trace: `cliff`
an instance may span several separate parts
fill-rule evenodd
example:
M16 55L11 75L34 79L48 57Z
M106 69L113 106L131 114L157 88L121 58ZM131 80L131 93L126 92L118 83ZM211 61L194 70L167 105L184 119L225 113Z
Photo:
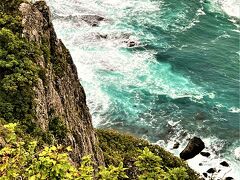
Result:
M36 75L36 83L26 85L25 89L32 89L29 103L32 116L31 120L34 125L50 136L54 136L53 140L66 145L71 145L73 149L71 157L75 162L79 162L82 155L92 154L94 160L98 165L103 163L103 158L102 153L97 144L97 138L92 125L92 120L87 106L85 93L79 81L76 68L69 52L60 39L58 39L52 25L50 12L48 7L44 1L39 1L33 4L29 3L21 3L19 7L19 12L17 17L21 20L21 27L20 36L22 37L32 44L36 50L38 55L34 57L30 57L40 71ZM13 106L13 111L20 108L13 100L18 98L16 97L11 100L7 99L4 105L6 109L6 103L11 103ZM2 112L0 116L6 120L11 122L11 118L6 118ZM27 117L25 116L12 118L21 120ZM26 97L26 94L21 94L19 99ZM19 92L21 87L17 87ZM6 72L3 68L1 71ZM27 127L27 131L31 128Z
M39 78L36 86L34 87L35 95L34 102L35 100L36 120L37 124L44 130L49 130L49 122L51 122L52 118L59 118L64 121L67 128L67 136L64 140L66 144L71 145L73 149L72 157L75 161L79 161L82 156L88 154L93 154L94 161L98 164L103 164L102 154L97 145L97 139L92 124L92 120L86 102L86 98L84 90L81 85L77 75L77 71L70 54L60 39L58 40L51 21L51 17L49 9L43 0L32 5L25 3L21 4L19 9L22 13L23 35L25 37L30 41L34 41L38 46L45 45L50 51L50 55L46 54L40 57L37 62L45 71L45 75L44 79Z

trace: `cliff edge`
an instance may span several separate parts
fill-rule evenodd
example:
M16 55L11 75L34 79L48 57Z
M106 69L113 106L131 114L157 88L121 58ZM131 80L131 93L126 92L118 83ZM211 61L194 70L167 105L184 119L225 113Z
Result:
M92 154L94 159L97 164L103 164L102 154L97 145L97 139L92 124L92 120L86 102L86 98L84 90L79 81L76 68L69 52L60 39L58 39L52 25L50 12L48 7L44 1L39 1L34 4L22 3L19 9L22 14L23 36L27 38L30 41L34 41L39 46L44 46L50 50L50 54L43 55L36 61L45 71L45 75L44 79L39 78L36 86L34 87L35 95L34 102L35 100L36 120L37 124L45 131L49 130L49 122L55 118L56 119L63 120L67 128L67 133L66 138L64 137L65 144L71 145L73 149L71 156L73 160L78 161L83 155Z
M13 4L9 3L9 7L5 4L1 4L1 16L2 20L0 26L3 31L2 37L7 39L1 43L7 53L4 57L1 52L1 59L4 59L5 67L1 66L0 87L1 91L0 98L0 117L9 122L14 122L18 120L25 128L29 132L37 132L32 129L40 129L41 133L45 135L47 141L51 140L61 144L70 145L73 149L71 156L74 162L79 162L83 155L92 154L94 162L98 165L103 164L103 156L101 151L97 144L98 141L92 125L92 120L86 102L86 98L84 90L80 83L74 63L69 52L60 39L58 39L54 30L51 20L51 15L48 7L44 1L39 1L35 3L31 3L18 1L19 3L13 2ZM14 63L9 58L9 54L13 55L19 63L11 67L12 72L8 72L7 65ZM8 84L12 88L5 89L6 77L15 75ZM11 41L16 43L16 47L10 49ZM20 83L20 77L16 76L21 76L25 81ZM6 112L7 106L10 106L11 111ZM15 82L16 86L14 92L12 86ZM14 18L10 24L8 24L10 18ZM23 43L21 38L26 39ZM2 14L5 10L7 14ZM28 56L29 61L25 60ZM14 17L10 16L14 13ZM10 39L14 36L14 40Z

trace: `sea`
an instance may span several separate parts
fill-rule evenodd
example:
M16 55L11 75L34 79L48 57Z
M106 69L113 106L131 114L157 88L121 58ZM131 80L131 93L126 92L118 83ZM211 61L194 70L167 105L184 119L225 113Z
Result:
M177 156L184 148L190 138L196 136L201 138L206 145L205 152L211 152L210 158L199 155L188 161L189 166L201 174L211 168L215 168L219 172L209 176L205 179L222 179L229 177L240 180L240 52L240 0L46 0L51 9L53 23L58 36L70 51L77 68L80 81L86 92L88 106L92 115L94 127L99 128L110 128L146 139L151 143L160 145ZM223 161L227 161L230 166L225 168L219 164ZM177 149L171 148L177 141L181 146Z

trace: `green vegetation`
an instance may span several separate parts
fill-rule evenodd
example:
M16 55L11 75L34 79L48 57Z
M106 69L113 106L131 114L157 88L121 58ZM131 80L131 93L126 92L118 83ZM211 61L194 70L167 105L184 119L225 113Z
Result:
M61 140L65 137L67 132L62 120L56 117L52 118L50 121L50 127L49 132L43 132L34 121L35 117L35 105L33 100L35 95L34 89L39 77L43 80L45 87L47 82L46 74L46 70L40 67L36 62L42 54L44 56L47 62L45 63L50 63L50 47L48 46L49 42L45 41L41 44L37 44L33 42L30 42L26 39L22 37L22 28L21 22L22 20L17 9L18 6L21 1L11 1L1 2L0 8L5 9L0 14L0 118L7 122L18 122L22 131L38 138L42 143L46 142L50 143L53 142L53 134L57 139Z
M17 13L17 8L19 7L20 3L21 3L25 0L1 0L0 7L0 12L15 13L13 14Z
M66 137L67 133L67 128L63 121L64 120L60 120L62 119L58 117L52 117L54 118L50 119L49 124L49 130L54 136L56 138L59 140L63 140Z
M99 166L97 173L94 173L93 164L90 155L83 157L79 166L74 166L70 159L68 154L71 150L70 146L66 148L62 146L46 146L42 149L37 148L38 142L36 141L29 141L19 138L15 132L17 124L10 123L4 126L0 125L0 180L19 179L28 179L32 180L49 179L60 179L93 180L91 179L107 180L130 179L126 174L127 168L124 168L123 162L120 162L118 166L109 165L108 167ZM152 153L146 146L143 151L139 151L139 153L134 164L136 165L136 170L139 174L136 179L143 180L183 180L188 179L188 175L185 168L173 168L166 171L162 168L162 158Z
M130 179L136 179L140 178L146 179L146 176L151 177L157 179L165 179L166 174L168 178L176 179L185 179L198 180L199 178L197 174L191 169L188 166L185 162L166 151L162 148L156 145L153 145L144 140L128 135L121 134L113 130L105 130L97 129L97 133L99 140L99 145L103 152L106 165L112 165L116 166L123 161L123 166L128 168L126 171L126 173ZM150 157L150 161L148 160Z
M28 42L22 38L18 37L21 35L13 32L20 28L19 21L13 17L8 16L10 15L1 14L0 19L0 26L6 26L0 29L0 117L4 119L9 122L15 122L21 119L21 123L27 131L32 131L34 124L32 120L34 116L33 107L33 85L37 82L38 74L40 68L34 62L38 55L39 55L39 51L35 48L34 44Z

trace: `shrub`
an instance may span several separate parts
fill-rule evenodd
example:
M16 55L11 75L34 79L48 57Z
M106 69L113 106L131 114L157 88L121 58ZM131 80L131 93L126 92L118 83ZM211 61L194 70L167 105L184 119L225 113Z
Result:
M191 180L196 180L200 179L198 175L191 169L189 167L185 162L166 151L158 145L153 145L146 141L129 135L119 133L113 130L96 129L99 140L99 146L103 151L105 162L107 166L113 165L116 166L123 161L123 166L129 168L125 170L127 176L131 179L137 179L142 178L157 177L161 179L166 177L169 179L171 176L171 180L173 180L175 176L179 178L184 177ZM174 176L170 175L173 171ZM156 170L159 173L156 176Z
M67 133L67 128L63 121L64 120L60 120L62 119L58 117L52 117L54 118L50 119L49 125L49 129L50 133L52 133L56 139L58 139L60 142L66 137Z
M6 143L2 149L0 149L0 180L17 179L27 179L31 180L44 179L53 179L86 180L90 180L94 179L94 172L90 155L83 157L79 168L73 165L73 164L70 160L68 153L72 149L69 147L65 148L62 146L46 146L44 149L40 150L37 149L37 141L33 141L29 142L19 138L16 134L15 131L17 124L10 123L4 126L0 125L0 137L2 137ZM103 167L99 167L99 173L95 176L102 180L111 179L118 179L122 177L126 177L124 172L125 168L124 169L121 163L118 167L110 166L107 168Z
M36 83L39 76L40 68L35 62L37 58L40 54L40 50L38 48L34 43L28 41L20 36L22 28L21 25L21 18L16 15L11 15L1 12L0 15L0 118L4 118L8 122L19 122L27 132L33 132L35 127L36 127L32 120L34 119L34 110L33 97L34 93L33 88Z

